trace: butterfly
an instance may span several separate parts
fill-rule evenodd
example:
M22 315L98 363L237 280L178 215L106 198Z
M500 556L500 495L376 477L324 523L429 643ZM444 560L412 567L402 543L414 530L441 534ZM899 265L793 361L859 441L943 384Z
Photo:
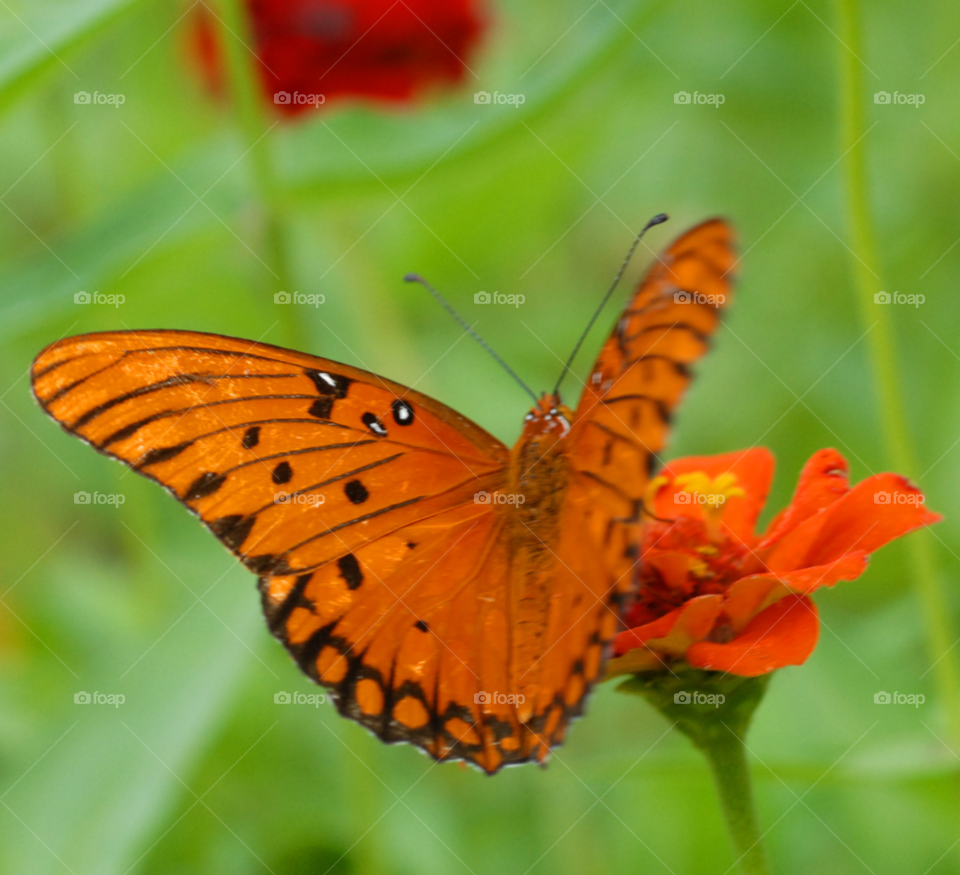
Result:
M373 731L383 742L412 742L439 760L464 760L491 774L504 765L544 759L561 741L601 671L634 583L644 495L667 436L671 415L692 377L687 367L705 352L730 293L735 260L731 228L716 218L687 231L658 257L635 292L591 369L575 411L562 403L557 391L543 394L525 418L521 436L512 450L453 409L421 393L356 367L262 343L191 331L159 330L92 333L60 340L40 352L32 367L33 393L44 410L69 432L163 485L257 576L267 623L308 676L328 689L340 713Z

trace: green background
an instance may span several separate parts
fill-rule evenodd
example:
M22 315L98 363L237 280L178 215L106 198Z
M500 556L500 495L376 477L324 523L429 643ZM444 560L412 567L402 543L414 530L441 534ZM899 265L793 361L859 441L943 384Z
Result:
M655 250L691 225L717 213L735 222L744 254L736 301L678 416L669 455L723 452L762 443L777 453L778 473L764 522L788 500L801 465L819 447L834 445L850 459L854 481L888 468L865 318L858 305L841 132L840 72L846 53L837 6L825 3L514 0L503 2L462 86L401 110L343 104L271 129L246 156L258 123L207 96L187 58L185 5L139 0L7 0L0 10L0 536L0 864L9 873L539 873L623 872L726 873L735 862L702 757L642 700L601 687L545 771L529 765L491 777L432 762L410 747L386 747L330 707L275 706L274 692L314 690L264 628L253 579L167 494L60 432L31 401L27 368L40 348L67 334L122 328L190 328L291 345L379 372L449 403L508 443L517 439L529 399L420 288L401 282L408 270L427 275L537 391L549 388L640 225L660 210L673 218L645 240ZM881 550L861 580L816 594L824 624L818 648L805 666L778 671L748 739L761 826L775 873L940 873L960 871L960 766L935 678L909 550L901 542ZM915 477L945 521L927 539L956 624L960 461L957 198L960 187L960 116L957 112L960 6L934 0L922 12L885 0L866 10L862 48L869 206L877 234L876 289L925 296L922 306L889 305L906 426L917 450ZM630 290L625 283L587 341L576 370L583 376ZM326 297L322 307L275 306L273 294L287 287ZM77 690L124 694L122 708L74 705ZM922 707L874 705L877 690L925 694ZM479 89L526 95L523 107L475 105ZM78 90L125 94L123 107L75 105ZM77 491L125 494L123 507L74 505ZM474 305L479 290L525 295L522 307ZM873 104L877 90L925 95L922 107ZM78 290L126 296L122 307L74 304ZM679 90L726 96L722 107L675 104ZM271 211L288 261L286 278L269 238ZM627 276L632 286L652 256L643 246Z

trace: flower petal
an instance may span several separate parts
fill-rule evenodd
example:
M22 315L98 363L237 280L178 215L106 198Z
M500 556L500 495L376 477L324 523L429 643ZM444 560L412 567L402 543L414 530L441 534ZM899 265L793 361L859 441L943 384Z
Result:
M734 640L726 644L704 641L692 644L687 653L687 662L693 667L730 673L750 677L761 675L785 666L803 664L814 649L819 635L819 623L815 605L807 596L792 595L781 599L754 617Z
M691 643L702 640L710 633L720 610L722 599L721 595L706 595L691 599L678 608L652 622L636 628L627 630L617 635L614 644L614 654L619 656L635 648L645 648L671 656L682 657Z
M749 544L753 544L756 521L765 503L773 477L775 459L767 448L759 447L742 451L710 456L682 457L667 464L661 473L673 480L680 475L703 471L713 480L726 473L735 474L738 484L745 492L744 497L732 496L723 504L723 523L737 536ZM703 507L698 504L676 503L674 495L682 490L671 484L657 493L655 505L657 516L663 519L673 519L681 515L704 519Z
M772 573L760 574L742 578L731 585L725 594L723 610L733 631L738 633L759 613L786 596L793 594L808 595L823 586L831 586L842 580L850 581L860 576L867 567L868 556L864 551L847 554L829 565L816 566L780 574Z
M891 473L883 473L864 480L824 512L825 521L805 558L804 565L817 565L829 563L854 550L871 553L892 540L924 525L929 525L939 521L941 516L925 509L923 492L905 478Z
M771 524L758 550L774 543L805 520L832 504L849 491L848 473L849 467L844 457L836 449L826 448L818 451L807 461L800 475L795 492L790 504Z

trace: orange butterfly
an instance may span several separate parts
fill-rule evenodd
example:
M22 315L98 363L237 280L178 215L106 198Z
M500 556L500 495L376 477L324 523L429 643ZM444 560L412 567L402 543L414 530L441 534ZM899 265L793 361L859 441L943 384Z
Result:
M260 343L203 333L167 330L92 333L59 341L44 350L32 365L33 392L44 410L69 431L166 487L257 575L268 625L310 678L330 689L341 714L359 722L386 742L411 742L438 759L464 759L492 774L503 765L547 758L597 679L633 584L643 498L674 407L691 379L686 366L704 353L729 293L734 258L730 226L713 219L684 234L654 263L599 355L575 412L546 392L529 414L513 451L448 406L379 376L333 361Z

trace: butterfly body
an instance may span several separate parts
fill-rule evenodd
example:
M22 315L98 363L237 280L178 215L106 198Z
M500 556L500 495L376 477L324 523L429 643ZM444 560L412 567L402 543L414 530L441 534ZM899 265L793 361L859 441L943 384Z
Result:
M672 411L690 380L687 365L703 354L719 320L719 307L698 302L691 293L724 301L734 260L730 228L714 219L685 234L661 255L633 297L589 375L576 411L547 394L527 416L520 439L512 450L454 410L419 392L345 364L257 342L195 332L158 330L96 333L61 340L39 353L31 373L34 395L62 428L166 487L256 576L268 625L309 677L328 688L341 714L363 724L385 742L411 742L438 759L464 759L491 773L508 764L544 759L560 743L598 676L635 578L642 499Z

